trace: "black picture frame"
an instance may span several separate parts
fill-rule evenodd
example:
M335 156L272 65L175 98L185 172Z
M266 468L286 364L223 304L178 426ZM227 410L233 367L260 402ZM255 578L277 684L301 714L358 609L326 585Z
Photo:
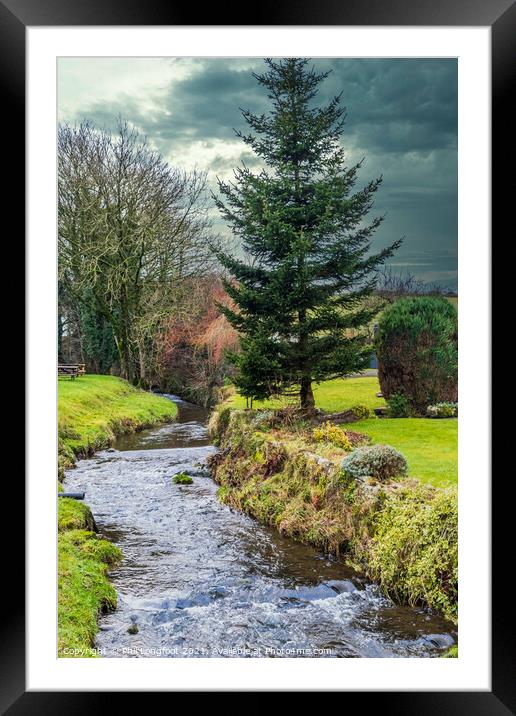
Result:
M3 166L9 179L3 193L3 202L14 222L15 243L21 246L25 212L25 31L28 26L176 25L239 25L490 26L492 35L492 235L502 247L509 230L514 199L514 181L511 174L511 156L515 157L514 118L510 105L515 71L516 5L513 0L343 0L339 3L323 0L313 3L302 0L289 0L281 5L262 0L245 19L241 7L228 3L195 7L150 0L0 0L0 82L3 97L1 119L4 124L4 149L12 156ZM516 674L511 609L511 590L506 591L506 575L513 549L505 546L514 544L511 515L515 508L503 479L514 481L510 468L502 471L500 484L493 480L493 572L495 576L492 600L492 691L416 692L367 692L367 707L398 715L457 714L500 716L516 712ZM15 481L13 469L5 479L13 493L8 503L17 533L4 550L4 573L9 575L8 585L16 585L15 595L11 592L9 610L4 610L2 636L1 701L2 712L14 715L30 713L47 714L59 712L89 713L102 707L102 702L110 693L80 692L25 692L25 613L21 586L24 582L24 555L20 524L23 519L23 484ZM351 698L358 696L363 701L365 693L346 693L344 706L349 709ZM132 710L143 704L139 693L131 693ZM493 300L493 321L499 314L502 304ZM505 263L506 276L496 280L508 283L510 267ZM19 305L14 323L20 324Z

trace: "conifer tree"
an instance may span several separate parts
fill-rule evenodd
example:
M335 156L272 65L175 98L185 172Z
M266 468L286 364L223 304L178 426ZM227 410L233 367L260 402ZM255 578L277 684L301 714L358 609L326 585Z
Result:
M266 92L273 106L268 114L257 115L243 109L243 115L251 130L249 134L236 133L261 160L264 168L254 174L245 164L234 171L234 182L219 181L219 196L214 198L221 214L241 243L245 258L218 250L218 259L232 277L224 284L236 307L221 307L227 318L242 336L242 351L236 359L238 370L237 385L245 397L256 398L284 394L299 394L302 409L311 412L314 407L312 383L341 377L367 367L372 349L364 330L376 313L364 303L375 288L377 268L398 248L400 241L377 253L370 254L371 235L381 223L382 216L365 222L381 177L354 191L361 162L347 168L340 140L346 114L337 95L324 107L314 103L320 85L329 72L318 73L304 58L278 60L266 59L266 72L253 75Z

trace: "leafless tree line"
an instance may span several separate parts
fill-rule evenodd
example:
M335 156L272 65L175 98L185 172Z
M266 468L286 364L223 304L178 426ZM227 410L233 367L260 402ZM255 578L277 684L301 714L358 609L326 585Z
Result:
M396 271L388 267L382 267L377 276L377 283L376 294L387 301L392 302L403 297L423 295L454 295L453 292L447 290L437 284L429 284L417 279L414 275L407 271Z
M208 245L213 241L206 203L206 173L196 169L188 171L172 167L156 152L151 149L139 133L120 120L115 133L97 130L91 123L86 122L74 127L64 123L58 130L58 191L59 275L61 284L69 297L80 299L86 288L90 291L100 312L111 326L118 353L122 375L129 380L145 382L147 371L152 363L155 338L170 312L181 310L185 281L212 269L212 254Z

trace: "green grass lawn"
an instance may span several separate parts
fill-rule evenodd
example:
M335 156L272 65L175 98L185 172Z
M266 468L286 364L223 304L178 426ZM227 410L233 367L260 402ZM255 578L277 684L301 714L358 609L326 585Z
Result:
M340 412L359 404L367 406L371 409L385 405L383 398L377 398L375 394L380 391L379 383L377 377L359 377L357 378L337 379L333 381L327 381L313 386L316 405L324 411L333 412ZM288 399L276 399L264 401L255 401L252 406L257 409L264 408L277 408L288 403ZM228 400L226 405L240 409L246 407L246 400L236 392Z
M388 444L396 448L406 457L409 467L409 476L438 487L446 487L457 483L458 469L457 439L458 429L458 419L398 418L400 419L376 418L353 423L353 429L371 436L375 443Z
M373 418L352 424L353 429L370 435L374 442L391 445L404 454L409 464L409 476L439 487L445 487L457 483L457 470L458 466L457 443L458 423L456 419L442 419L409 418L403 419ZM377 398L375 394L381 391L377 377L360 377L323 382L314 388L316 406L327 412L340 412L361 403L372 409L386 404L383 398ZM245 408L245 399L235 392L224 405L236 408ZM255 408L277 408L286 402L279 399L252 403Z
M77 453L98 449L109 444L117 434L141 427L149 426L173 418L177 412L177 406L169 400L135 388L125 381L117 377L101 375L84 375L72 380L68 378L60 378L58 382L58 406L59 436L65 447Z

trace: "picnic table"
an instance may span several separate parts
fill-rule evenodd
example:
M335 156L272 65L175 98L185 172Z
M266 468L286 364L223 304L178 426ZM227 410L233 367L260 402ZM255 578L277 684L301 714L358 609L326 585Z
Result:
M66 377L70 377L71 380L73 380L80 375L82 375L86 372L84 363L79 363L75 364L58 364L58 377L62 376Z

